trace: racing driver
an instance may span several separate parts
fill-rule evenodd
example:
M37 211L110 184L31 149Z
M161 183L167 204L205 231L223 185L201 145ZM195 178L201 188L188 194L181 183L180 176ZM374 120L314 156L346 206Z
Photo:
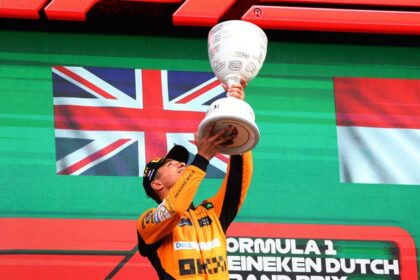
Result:
M147 257L156 271L160 279L230 279L227 264L226 231L234 219L243 203L251 181L253 166L251 151L246 152L241 155L231 155L229 161L226 175L217 193L197 206L193 206L193 199L202 181L206 175L206 170L211 159L218 154L222 146L231 143L236 136L236 131L234 127L228 127L214 134L211 126L206 135L202 137L195 133L197 152L190 165L186 165L190 154L183 146L175 145L165 157L152 160L145 167L143 178L143 186L147 195L157 202L157 207L145 211L139 218L137 224L138 242L140 255ZM247 83L241 82L233 85L227 90L229 96L244 99L244 87Z

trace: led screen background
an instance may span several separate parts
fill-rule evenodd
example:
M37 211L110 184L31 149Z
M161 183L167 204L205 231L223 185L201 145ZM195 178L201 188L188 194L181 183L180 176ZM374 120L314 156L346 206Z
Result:
M419 205L420 190L418 185L340 183L333 77L354 77L420 79L420 54L418 47L410 46L317 42L306 42L280 39L277 35L269 44L266 61L258 77L250 83L246 90L246 100L253 107L261 133L261 139L254 151L254 175L247 199L237 218L236 222L391 226L400 227L410 234L416 243L420 242ZM199 37L130 35L126 34L91 34L55 32L2 30L0 34L0 182L0 218L71 219L114 221L134 221L141 212L155 204L144 196L140 177L86 176L64 176L56 174L52 82L52 66L63 65L196 71L210 71L207 55L207 39ZM220 183L218 179L209 179L201 187L195 200L196 204L214 193ZM30 222L25 229L14 236L5 236L18 244L20 239L33 238L38 233L31 231ZM46 239L65 234L58 228ZM0 248L4 254L14 246ZM8 257L2 253L0 259ZM118 241L119 235L111 242Z

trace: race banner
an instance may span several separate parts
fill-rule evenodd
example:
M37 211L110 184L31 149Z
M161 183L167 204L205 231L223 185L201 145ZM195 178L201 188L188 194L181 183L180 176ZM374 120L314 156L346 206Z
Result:
M416 248L412 237L403 228L386 226L367 226L260 223L233 223L228 231L227 245L228 255L227 263L231 280L329 280L372 279L411 280L417 278ZM61 219L0 218L0 232L4 238L0 242L0 275L8 279L18 276L22 279L53 279L59 273L70 279L158 279L156 273L148 260L138 253L135 220ZM188 267L189 270L199 272L198 267ZM192 264L199 263L194 261L184 263ZM212 269L210 260L207 269ZM24 234L31 231L31 235Z
M327 280L374 279L406 280L417 279L416 247L412 238L406 231L398 227L376 226L319 225L297 224L270 224L248 223L235 223L228 232L228 264L231 280Z

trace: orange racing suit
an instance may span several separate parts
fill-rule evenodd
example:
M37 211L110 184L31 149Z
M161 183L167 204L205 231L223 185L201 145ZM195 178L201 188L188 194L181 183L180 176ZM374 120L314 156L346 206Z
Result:
M192 163L185 170L174 186L170 190L168 196L155 208L146 211L138 218L137 229L140 255L147 256L155 269L160 279L229 279L227 263L226 239L225 232L237 214L244 200L251 181L253 166L251 152L247 152L242 155L233 155L230 159L226 175L220 188L216 195L202 203L197 207L192 206L192 202L201 182L206 175L205 171L209 162L200 155L196 155Z

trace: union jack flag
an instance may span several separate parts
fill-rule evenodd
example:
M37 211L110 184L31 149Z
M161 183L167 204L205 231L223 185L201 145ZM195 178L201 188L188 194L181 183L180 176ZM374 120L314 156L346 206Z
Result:
M211 72L197 72L89 67L54 66L52 70L54 103L55 127L56 158L57 174L66 175L142 176L146 162L158 156L164 156L174 144L180 144L188 149L192 157L197 152L193 135L204 116L207 108L214 100L224 96L224 89ZM226 155L219 155L211 160L208 170L208 177L218 178L224 176L228 159Z

